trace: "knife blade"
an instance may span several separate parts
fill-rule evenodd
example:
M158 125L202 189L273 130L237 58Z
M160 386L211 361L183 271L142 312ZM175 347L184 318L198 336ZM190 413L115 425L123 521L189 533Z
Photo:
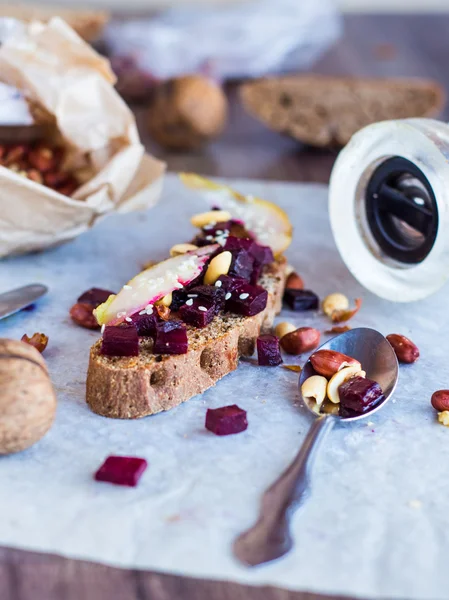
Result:
M47 286L40 284L31 284L0 294L0 320L17 312L33 303L48 292Z

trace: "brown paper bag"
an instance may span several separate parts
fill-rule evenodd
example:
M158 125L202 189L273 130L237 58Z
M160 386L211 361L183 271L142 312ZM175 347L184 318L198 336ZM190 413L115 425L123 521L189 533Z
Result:
M124 212L148 208L156 203L160 196L165 164L146 154L140 141L133 114L112 86L115 80L108 61L100 56L89 46L61 19L55 17L47 24L32 22L0 46L0 80L16 87L24 93L32 104L37 104L55 123L59 142L67 147L66 167L88 180L70 198L0 166L0 257L43 249L72 239L95 224L98 219L114 211Z

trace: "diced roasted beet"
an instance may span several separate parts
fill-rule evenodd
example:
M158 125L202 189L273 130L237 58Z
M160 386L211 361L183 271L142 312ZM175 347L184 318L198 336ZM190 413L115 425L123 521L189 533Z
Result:
M255 243L251 248L250 252L254 258L256 263L262 265L271 264L274 260L274 256L272 251L270 247L262 245Z
M226 310L245 316L253 316L259 313L266 308L268 297L268 292L260 286L255 285L255 286L245 283L233 291L226 294Z
M133 324L125 324L127 325L113 326L107 326L103 333L101 349L101 354L108 356L119 356L123 357L138 356L139 352L139 340L136 326Z
M107 300L109 296L114 294L114 292L98 288L91 288L85 292L78 298L77 302L79 303L90 304L96 308L101 304Z
M292 310L297 311L316 310L319 306L319 299L317 295L313 292L309 290L303 290L293 289L287 288L284 293L284 301Z
M159 320L156 312L150 315L148 314L136 314L132 316L132 323L137 329L138 336L146 337L150 337L154 338L156 331L156 325Z
M365 413L384 400L384 396L381 386L375 381L358 376L350 379L338 387L338 392L340 400L339 412L340 416L345 418L359 415Z
M219 285L200 285L202 286L197 286L189 290L187 300L197 297L201 299L207 299L212 301L215 305L215 312L218 313L219 311L224 309L225 301L225 297L226 291Z
M133 487L137 486L140 479L147 467L147 461L141 458L135 457L113 456L109 456L95 474L93 478L97 481L112 483L118 485Z
M223 250L229 250L229 251L242 249L250 252L255 243L252 239L248 238L241 238L230 235L227 239Z
M219 287L227 293L233 291L242 285L246 284L247 282L245 279L237 277L232 277L228 275L223 275L218 278L215 284L216 287ZM221 285L217 285L217 281L221 283Z
M170 307L172 311L178 311L183 304L185 304L186 300L188 299L187 294L189 293L187 289L183 288L185 289L180 290L176 290L172 292L172 301Z
M274 335L262 335L257 338L257 342L258 364L262 366L277 366L283 362L280 351L279 339Z
M188 344L187 331L185 326L182 322L176 321L162 321L156 324L156 335L153 350L154 354L185 354L188 350Z
M248 425L246 411L240 408L236 404L215 409L208 409L206 415L205 428L219 436L229 435L239 433L247 429Z
M251 277L254 265L254 259L252 255L248 251L241 249L237 249L230 251L233 257L230 269L229 270L229 275L243 278L249 280Z
M216 306L214 301L209 298L191 298L179 309L179 315L184 322L198 328L206 327L213 319L216 314Z
M251 276L250 282L252 285L256 285L261 275L262 271L263 268L261 264L255 262Z

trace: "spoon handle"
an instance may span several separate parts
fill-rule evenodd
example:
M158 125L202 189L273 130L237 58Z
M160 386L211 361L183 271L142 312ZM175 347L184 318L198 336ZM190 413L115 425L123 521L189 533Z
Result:
M332 428L337 419L332 415L323 415L316 419L312 425L301 448L291 464L283 473L267 490L263 496L259 518L255 525L237 538L234 545L234 554L243 562L252 566L273 560L282 556L290 550L293 544L290 533L289 522L292 515L305 501L309 496L311 472L317 452L326 435Z

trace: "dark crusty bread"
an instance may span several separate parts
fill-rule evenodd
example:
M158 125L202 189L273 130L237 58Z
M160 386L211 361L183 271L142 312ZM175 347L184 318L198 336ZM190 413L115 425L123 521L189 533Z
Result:
M85 41L92 42L99 38L102 32L104 27L109 20L110 16L108 12L99 10L90 10L86 8L77 9L75 8L63 8L59 6L43 5L34 6L27 4L7 3L0 4L0 18L6 17L13 18L26 22L36 20L46 23L53 17L57 16L65 20Z
M240 356L250 356L254 353L256 339L260 333L270 329L275 316L281 309L285 280L286 259L282 258L265 268L259 282L268 292L268 302L265 310L253 317L244 317L231 314L221 314L207 327L200 329L188 326L189 352L182 355L156 355L152 353L152 338L141 338L139 357L108 357L100 354L100 340L91 349L87 381L86 400L93 411L101 415L114 418L134 419L170 409L213 386L218 380L237 368Z
M370 79L339 77L331 77L316 75L296 75L265 79L244 84L240 91L243 104L247 111L272 129L314 146L324 147L345 145L356 131L371 123L391 119L437 116L445 103L445 95L441 87L434 81L422 79Z

